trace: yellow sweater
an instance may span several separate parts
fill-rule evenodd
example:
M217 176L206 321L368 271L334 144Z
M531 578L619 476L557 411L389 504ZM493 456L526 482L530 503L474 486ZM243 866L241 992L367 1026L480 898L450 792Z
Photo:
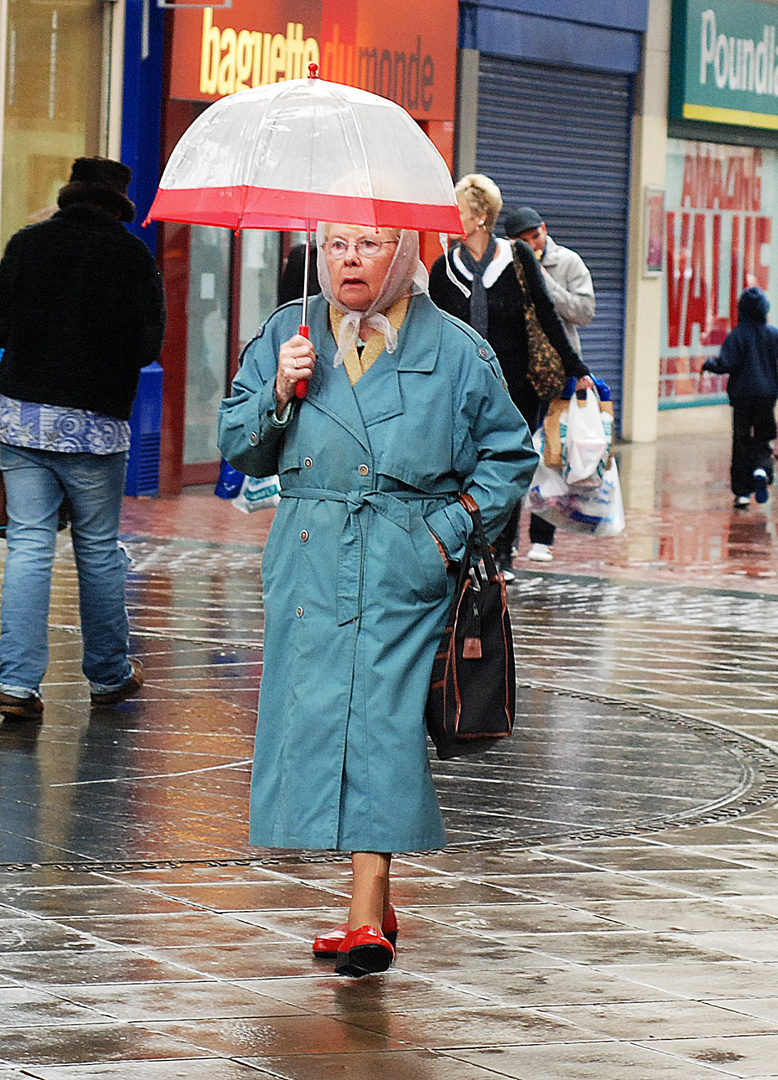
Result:
M343 363L352 387L376 360L385 347L385 338L383 334L376 331L367 341L360 355L354 344L344 356ZM405 296L395 303L385 314L391 326L398 332L407 313L410 298ZM330 304L330 324L334 337L337 342L343 313Z

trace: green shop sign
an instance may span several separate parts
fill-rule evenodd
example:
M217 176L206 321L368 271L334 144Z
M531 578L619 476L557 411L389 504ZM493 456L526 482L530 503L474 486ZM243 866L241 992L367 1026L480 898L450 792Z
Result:
M778 129L778 2L761 2L757 0L674 0L671 55L670 116L692 120L751 127Z

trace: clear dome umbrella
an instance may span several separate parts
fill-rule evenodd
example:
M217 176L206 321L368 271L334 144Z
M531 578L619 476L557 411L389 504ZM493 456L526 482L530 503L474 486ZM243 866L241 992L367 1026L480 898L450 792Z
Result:
M311 230L320 221L454 233L461 233L461 222L450 172L438 150L408 113L392 101L360 89L319 80L312 64L310 77L245 90L216 101L193 122L173 149L146 220L164 220L223 227L304 230L307 236L302 333L307 332L307 285ZM304 396L305 384L298 384L299 396Z

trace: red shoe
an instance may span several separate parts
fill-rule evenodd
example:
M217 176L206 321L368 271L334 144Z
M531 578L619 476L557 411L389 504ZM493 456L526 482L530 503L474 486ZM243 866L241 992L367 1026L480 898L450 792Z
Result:
M337 954L335 969L336 973L357 978L366 975L383 972L388 969L394 958L395 954L392 944L375 928L366 925L347 933Z
M345 923L317 937L313 943L313 952L315 956L323 958L336 957L339 950L348 932L348 924ZM384 937L394 946L397 939L398 927L395 909L391 906L382 923L381 931Z

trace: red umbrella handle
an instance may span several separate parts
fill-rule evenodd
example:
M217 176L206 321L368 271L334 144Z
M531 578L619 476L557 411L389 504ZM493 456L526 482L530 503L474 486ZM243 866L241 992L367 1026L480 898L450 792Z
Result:
M297 381L295 388L295 396L299 399L303 400L306 396L308 387L308 379L302 379ZM310 339L309 326L307 325L300 325L298 332L299 334L307 339Z

